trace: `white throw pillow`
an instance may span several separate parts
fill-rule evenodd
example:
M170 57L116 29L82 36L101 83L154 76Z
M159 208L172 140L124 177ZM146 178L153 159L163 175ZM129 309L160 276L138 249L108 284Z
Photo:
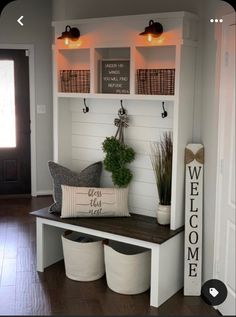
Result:
M128 188L99 188L81 187L77 187L62 185L62 203L61 218L88 217L123 217L130 216L128 208Z

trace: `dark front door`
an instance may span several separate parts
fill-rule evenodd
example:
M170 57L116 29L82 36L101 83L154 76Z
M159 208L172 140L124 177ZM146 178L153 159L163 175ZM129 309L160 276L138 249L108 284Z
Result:
M26 50L10 50L0 49L0 195L6 195L31 194L31 177L30 154L30 114L29 91L29 63Z

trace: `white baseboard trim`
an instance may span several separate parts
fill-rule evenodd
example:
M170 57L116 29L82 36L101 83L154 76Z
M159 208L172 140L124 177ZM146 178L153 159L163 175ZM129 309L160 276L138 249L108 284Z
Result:
M38 196L53 195L53 190L40 190L36 192L36 198Z

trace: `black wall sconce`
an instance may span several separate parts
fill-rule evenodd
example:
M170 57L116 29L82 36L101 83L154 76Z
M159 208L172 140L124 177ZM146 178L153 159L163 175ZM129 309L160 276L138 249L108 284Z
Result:
M152 40L152 38L158 38L163 32L163 27L159 22L155 22L152 20L150 20L149 23L150 24L146 27L145 28L144 32L139 33L139 35L146 35L147 37L147 39L150 43Z
M78 28L74 27L71 28L69 25L67 25L64 32L62 32L62 35L57 38L59 39L63 39L66 46L67 45L68 45L70 41L70 40L74 41L78 40L80 36L80 32Z

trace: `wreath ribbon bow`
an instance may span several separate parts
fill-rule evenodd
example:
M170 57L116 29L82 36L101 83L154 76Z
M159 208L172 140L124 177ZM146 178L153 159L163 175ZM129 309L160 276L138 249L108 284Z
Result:
M191 150L190 151L187 147L185 150L185 164L187 164L191 163L194 159L201 164L204 164L204 148L199 149L195 155Z
M127 115L125 112L124 114L118 113L119 117L114 120L114 125L118 128L116 133L115 138L119 137L118 138L118 140L123 143L124 141L124 136L123 129L128 127L128 124L129 120Z

